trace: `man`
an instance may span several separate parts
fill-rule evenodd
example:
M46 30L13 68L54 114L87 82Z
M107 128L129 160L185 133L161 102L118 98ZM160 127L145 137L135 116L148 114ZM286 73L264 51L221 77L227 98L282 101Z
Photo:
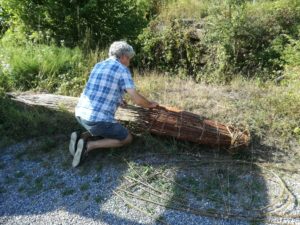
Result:
M114 42L110 47L109 52L109 58L101 62L96 64L90 74L89 79L75 109L75 116L78 121L88 132L81 135L77 132L72 132L69 147L70 153L74 156L72 166L76 167L81 163L84 156L91 150L104 148L119 147L129 144L132 140L132 136L127 129L115 120L115 113L119 105L123 103L123 98L124 92L128 93L133 102L142 107L147 108L153 108L158 106L157 103L148 100L136 91L132 77L128 68L131 59L135 54L132 46L123 41ZM100 137L102 138L92 141L87 138L88 135Z

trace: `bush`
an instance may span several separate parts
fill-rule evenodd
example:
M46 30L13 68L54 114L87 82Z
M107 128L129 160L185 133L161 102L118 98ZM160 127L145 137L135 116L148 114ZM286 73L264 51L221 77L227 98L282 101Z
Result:
M96 63L106 58L107 58L107 49L103 50L98 49L89 51L83 51L77 47L75 48L59 47L52 45L37 44L26 40L22 35L12 36L7 33L2 39L0 43L0 86L5 91L16 89L24 90L37 89L41 91L55 92L60 94L78 96L81 92L91 70Z
M215 4L215 2L207 3L204 8L207 13L204 18L195 17L190 19L176 19L172 17L157 17L143 33L139 37L139 41L141 50L140 59L146 64L146 68L156 68L160 70L167 70L175 74L185 74L199 79L212 80L220 78L226 81L231 80L233 74L241 74L246 77L259 77L264 80L272 78L280 71L284 69L285 62L282 58L282 53L289 42L288 36L293 37L297 37L297 28L300 24L300 2L291 0L266 1L254 3L240 0L242 1L227 1L220 4ZM188 14L185 18L190 18Z
M183 76L188 75L194 75L208 63L206 59L207 47L201 41L193 41L193 37L189 27L180 20L172 20L162 31L158 31L159 21L155 21L150 24L149 28L145 29L143 34L138 37L141 44L141 54L137 56L140 57L141 66L150 69L156 69L162 71L168 71L173 74L181 73Z
M282 58L286 63L287 66L300 66L300 40L293 39L289 39L289 43L284 50L282 57ZM300 29L299 31L299 39L300 37Z
M234 72L241 72L246 75L250 76L259 75L268 76L263 78L272 78L272 75L275 71L282 70L284 62L281 59L281 55L283 50L288 43L286 35L296 36L295 28L300 24L300 2L289 0L280 0L260 3L260 5L248 4L247 6L239 18L235 19L233 23L234 25L229 40L232 44L228 43L232 51L230 61L234 66Z
M12 87L9 77L4 73L4 70L2 65L0 65L0 92L10 91Z
M284 73L285 77L285 83L287 84L290 82L298 82L300 87L300 40L291 39L290 38L289 43L287 46L284 50L282 56L282 60L285 61L285 69ZM300 29L299 31L299 37L300 35Z
M1 4L4 9L11 14L12 30L16 24L23 24L25 28L25 32L33 37L38 36L44 40L48 40L49 38L53 38L56 44L61 44L62 40L66 46L73 47L84 42L90 47L97 47L95 46L105 47L114 40L127 38L128 39L136 37L139 32L145 26L147 21L144 16L145 12L142 10L148 10L148 7L139 10L136 0L112 0L108 1L92 0L85 0L81 1L75 0L49 0L39 1L25 0L21 1L17 0L1 0Z
M37 44L24 40L24 37L13 37L8 34L1 40L0 47L1 51L0 56L0 75L1 73L0 82L1 86L5 89L14 88L23 90L27 90L39 87L41 89L54 93L63 82L67 82L78 76L82 76L87 68L86 67L85 57L83 55L82 51L78 48L71 49L66 47L57 47L53 45L47 45Z
M4 87L8 87L8 80L10 80L11 86L22 90L26 90L38 87L44 88L46 91L55 92L62 82L69 81L78 76L86 70L83 54L78 48L72 49L61 47L41 45L33 45L28 43L26 46L1 46L1 51L5 52L5 56L1 56L2 66L1 72L2 74L0 81ZM4 70L3 65L7 65L8 69Z

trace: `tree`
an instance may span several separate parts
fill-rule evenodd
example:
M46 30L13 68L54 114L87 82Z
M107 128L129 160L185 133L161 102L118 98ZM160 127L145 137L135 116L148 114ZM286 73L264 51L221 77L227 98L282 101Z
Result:
M47 36L51 36L59 44L62 40L68 46L72 46L83 43L84 40L90 43L93 47L98 46L105 46L111 41L119 39L128 39L136 37L140 30L146 25L146 21L143 17L142 11L138 9L135 0L49 0L2 0L2 4L4 9L13 16L14 23L23 23L27 33L38 32Z

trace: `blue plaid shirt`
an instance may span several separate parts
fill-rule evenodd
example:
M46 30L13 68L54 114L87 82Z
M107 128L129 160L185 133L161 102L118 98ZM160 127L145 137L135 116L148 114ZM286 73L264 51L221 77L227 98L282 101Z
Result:
M79 101L75 109L75 115L80 117L85 120L93 122L103 121L108 122L116 122L114 118L117 109L122 99L124 94L124 90L130 88L135 88L129 69L114 58L109 58L106 60L96 64L90 74L89 79L79 99Z

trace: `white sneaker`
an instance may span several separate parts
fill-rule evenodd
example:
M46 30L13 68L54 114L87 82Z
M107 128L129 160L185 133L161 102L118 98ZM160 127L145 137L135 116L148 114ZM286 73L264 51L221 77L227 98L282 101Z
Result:
M83 139L79 139L78 144L77 142L77 147L76 152L73 159L72 164L72 165L74 168L78 166L82 161L84 157L85 155L86 157L86 149L87 151L86 146L87 142Z
M80 135L78 131L74 131L76 132L72 132L70 139L69 147L69 151L72 156L74 156L76 151L77 145L77 143L79 139L79 135Z

